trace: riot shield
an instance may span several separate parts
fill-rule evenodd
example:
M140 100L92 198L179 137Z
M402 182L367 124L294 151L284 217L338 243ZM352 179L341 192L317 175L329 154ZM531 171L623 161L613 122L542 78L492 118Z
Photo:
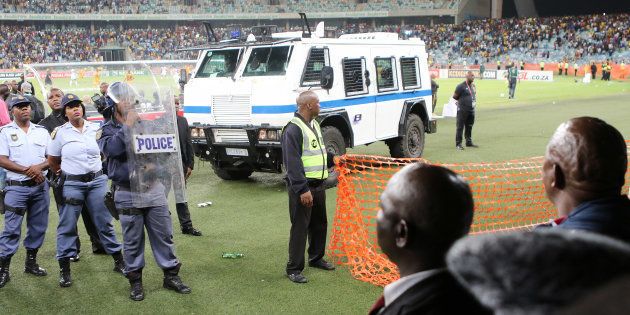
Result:
M183 170L174 102L174 96L169 89L162 89L154 82L117 82L110 86L108 94L116 105L127 125L126 135L128 164L130 175L130 187L132 194L132 202L135 208L158 206L171 189L176 203L186 202Z

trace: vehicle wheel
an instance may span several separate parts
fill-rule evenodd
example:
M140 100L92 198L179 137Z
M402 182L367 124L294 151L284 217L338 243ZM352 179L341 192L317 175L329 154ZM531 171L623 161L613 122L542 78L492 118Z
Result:
M410 113L403 136L387 141L390 151L390 155L395 158L418 158L422 156L425 142L425 136L424 123L418 115Z
M237 170L233 170L223 169L216 167L213 166L213 169L216 175L220 178L224 180L241 180L249 178L249 177L253 172L253 171L249 169Z
M334 154L336 156L340 156L346 153L346 144L343 136L341 132L336 127L330 126L322 127L322 134L326 148L327 152Z

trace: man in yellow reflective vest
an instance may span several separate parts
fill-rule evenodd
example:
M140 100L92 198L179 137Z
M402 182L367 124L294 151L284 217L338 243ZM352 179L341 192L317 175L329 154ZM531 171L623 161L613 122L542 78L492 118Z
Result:
M327 226L325 189L323 184L328 175L328 167L333 158L328 156L319 124L315 119L319 115L320 107L318 95L311 91L301 92L296 101L299 108L293 118L285 127L282 134L282 145L283 163L285 167L289 199L289 206L291 225L289 244L289 258L286 268L286 273L290 280L296 283L306 283L307 279L302 273L305 263L305 252L307 237L309 242L308 256L309 266L325 270L335 270L334 266L323 259L325 253Z

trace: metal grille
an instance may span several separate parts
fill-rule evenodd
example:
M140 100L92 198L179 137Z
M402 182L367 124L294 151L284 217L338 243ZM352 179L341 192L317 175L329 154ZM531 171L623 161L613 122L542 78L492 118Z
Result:
M365 70L364 59L343 59L343 65L344 83L346 95L350 96L353 95L364 94L366 89L364 85L364 74Z
M309 52L309 56L306 65L302 79L302 85L319 85L320 81L321 71L324 66L328 65L327 50L326 48L311 48Z
M404 89L415 88L420 86L418 75L417 62L417 58L400 58L401 65L402 79Z
M242 129L213 129L214 139L216 143L249 143L249 140L246 131Z
M220 95L212 97L212 111L217 125L242 125L251 124L251 104L249 95L226 95L224 96Z

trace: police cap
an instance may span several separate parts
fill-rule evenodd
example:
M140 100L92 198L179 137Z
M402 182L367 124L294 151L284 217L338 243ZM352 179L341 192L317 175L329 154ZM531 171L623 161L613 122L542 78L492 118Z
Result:
M64 108L67 106L74 104L81 104L82 106L82 102L81 100L77 95L70 93L64 95L61 101L62 108Z
M10 111L14 106L26 105L30 105L31 104L31 100L22 95L16 94L12 94L8 97L7 102Z

